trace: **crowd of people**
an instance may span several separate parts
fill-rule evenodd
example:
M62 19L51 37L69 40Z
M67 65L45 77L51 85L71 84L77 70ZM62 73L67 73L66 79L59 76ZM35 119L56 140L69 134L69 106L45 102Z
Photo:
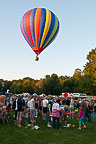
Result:
M78 100L74 100L71 98L65 98L53 97L43 96L45 97L35 96L31 95L25 96L22 94L15 96L6 97L4 93L0 96L0 121L4 122L2 123L7 123L9 118L11 117L11 111L14 111L14 124L20 127L23 125L26 127L28 124L29 123L33 125L37 120L39 118L43 118L41 119L47 122L47 127L53 127L55 130L55 128L60 129L60 124L64 125L62 126L64 127L68 127L67 120L70 119L74 119L75 112L76 113L78 113L78 117L77 118L80 131L83 125L83 128L86 128L86 122L88 122L95 121L96 111L96 102L94 101L84 100L80 101Z

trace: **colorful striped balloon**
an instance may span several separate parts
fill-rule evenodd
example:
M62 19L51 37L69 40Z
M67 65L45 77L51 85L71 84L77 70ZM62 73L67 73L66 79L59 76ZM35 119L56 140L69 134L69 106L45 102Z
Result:
M58 32L59 28L59 23L58 19L54 13L47 9L43 8L34 8L26 12L23 16L21 20L21 30L24 37L34 52L38 55L54 40Z

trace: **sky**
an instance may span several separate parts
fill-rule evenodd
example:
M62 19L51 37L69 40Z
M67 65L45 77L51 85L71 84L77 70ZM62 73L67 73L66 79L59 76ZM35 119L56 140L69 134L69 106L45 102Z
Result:
M38 79L43 78L47 75L51 75L51 74L55 73L59 76L71 76L73 75L76 68L81 68L79 69L83 70L83 66L86 64L87 60L86 58L89 52L96 47L96 0L25 0L27 1L21 0L3 0L1 1L0 2L0 79L9 80L21 79L25 77L29 77L34 79ZM60 23L60 27L59 32L56 38L39 56L39 62L35 61L35 54L27 43L22 35L20 28L20 22L22 17L25 12L33 8L38 8L46 8L50 10L55 13L58 18Z

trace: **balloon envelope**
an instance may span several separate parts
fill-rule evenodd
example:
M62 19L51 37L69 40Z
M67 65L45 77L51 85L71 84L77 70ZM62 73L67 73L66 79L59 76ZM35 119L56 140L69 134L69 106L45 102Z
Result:
M43 8L34 8L26 12L23 16L21 20L21 25L20 23L22 33L24 37L34 52L38 55L54 40L58 32L59 28L59 23L58 19L54 13L47 9Z

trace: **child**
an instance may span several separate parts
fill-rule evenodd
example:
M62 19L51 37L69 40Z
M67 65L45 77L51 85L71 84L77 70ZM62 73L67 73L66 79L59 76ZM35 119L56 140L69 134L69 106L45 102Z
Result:
M83 117L83 109L84 108L80 107L79 115L77 119L78 121L79 119L79 130L81 130L81 125L83 124L84 127L82 128L86 128L85 124L84 126Z
M26 109L24 111L22 118L23 121L25 126L28 124L28 114L29 110L27 106L26 105Z
M7 117L7 113L6 108L4 105L2 109L0 109L0 118L3 122L4 123L8 123Z
M12 117L11 116L10 112L11 110L11 105L10 102L6 108L8 114L8 118Z
M67 108L65 107L63 115L63 127L67 127ZM65 126L64 124L65 122Z

